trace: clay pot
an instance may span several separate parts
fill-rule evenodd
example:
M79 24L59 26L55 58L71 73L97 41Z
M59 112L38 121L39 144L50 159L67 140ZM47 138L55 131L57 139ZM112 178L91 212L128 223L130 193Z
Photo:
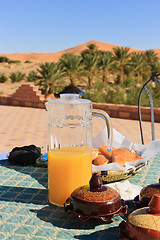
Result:
M135 203L137 207L147 207L150 201L154 194L158 193L159 195L160 193L160 180L159 178L159 183L152 184L148 185L141 190L139 196L137 196L134 200Z
M119 239L122 240L132 239L137 240L141 239L150 240L159 240L160 238L160 194L154 194L150 202L148 207L141 208L134 211L128 216L127 221L128 222L123 221L119 226Z
M72 212L76 214L80 219L83 219L98 218L106 222L110 222L113 217L117 215L121 215L124 216L127 212L127 207L124 202L121 198L119 194L116 190L112 188L107 186L107 187L102 185L102 181L98 173L93 173L92 177L90 181L90 185L86 185L81 187L74 190L69 198L64 205L66 213L67 212Z

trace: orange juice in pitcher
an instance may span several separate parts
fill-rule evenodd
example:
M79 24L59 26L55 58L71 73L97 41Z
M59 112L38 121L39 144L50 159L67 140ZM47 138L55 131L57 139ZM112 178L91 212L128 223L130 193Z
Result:
M63 205L66 200L70 195L73 191L75 189L88 183L91 177L91 171L92 173L91 164L91 153L90 151L86 152L84 148L76 147L63 147L59 149L53 149L49 152L48 159L48 170L49 176L48 180L49 184L49 199L50 203L53 203L59 205Z
M107 126L109 130L108 132L109 146L111 145L111 129L109 117L106 113L102 114L103 110L92 110L92 101L85 99L80 99L78 94L61 94L59 99L48 99L46 106L48 114L48 135L49 139L48 160L48 184L49 202L57 205L62 206L65 202L70 196L73 191L77 188L84 185L88 185L91 177L92 171L92 161L91 157L92 149L92 115L99 115L99 114L105 118Z

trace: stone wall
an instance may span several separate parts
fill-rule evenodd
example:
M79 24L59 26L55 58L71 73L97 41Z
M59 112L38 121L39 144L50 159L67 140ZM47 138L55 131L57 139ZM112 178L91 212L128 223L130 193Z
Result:
M125 105L120 104L120 105L111 104L105 103L93 103L93 108L97 109L101 109L105 111L109 114L109 116L117 118L129 119L138 120L139 118L138 112L138 108L137 106ZM150 107L141 107L141 117L143 121L151 121L151 114ZM154 121L156 122L160 122L160 108L154 108Z
M38 88L39 87L32 84L26 83L27 84L22 84L16 91L15 93L9 96L0 96L0 104L16 106L30 107L37 108L45 108L45 107L44 103L46 102L45 97Z

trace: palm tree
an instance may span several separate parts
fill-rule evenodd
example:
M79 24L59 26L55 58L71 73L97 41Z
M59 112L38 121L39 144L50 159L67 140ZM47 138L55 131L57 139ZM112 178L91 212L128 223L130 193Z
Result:
M82 56L83 66L84 70L83 74L88 77L88 85L90 86L92 85L92 81L93 77L97 74L98 70L97 64L98 62L98 56L96 52L92 57L92 54L88 53L85 53L85 55L83 51Z
M152 50L147 50L144 52L144 56L145 56L148 63L151 63L159 61L159 59L157 55L157 53L156 53L151 49Z
M114 59L117 63L118 68L120 73L119 74L119 78L118 83L122 83L124 79L124 69L127 64L128 64L130 55L129 52L129 48L125 47L115 47L117 48L113 48L114 55Z
M115 66L115 62L113 58L113 55L111 51L102 51L100 56L98 60L98 65L97 63L99 70L99 72L102 74L103 82L105 82L107 77L110 73L111 72L113 72Z
M32 72L29 72L27 79L29 82L35 82L37 79L37 73L34 71L30 71Z
M151 74L152 76L157 74L160 73L160 62L156 61L157 62L154 62L150 64L151 70Z
M46 62L39 65L40 69L37 69L37 70L39 74L37 77L37 83L40 87L40 91L41 89L43 93L47 94L53 92L55 83L57 80L63 76L62 73L58 67L58 65L57 64L53 62L49 63L50 62Z
M130 65L131 64L133 66L134 70L135 74L136 72L137 82L138 83L140 83L140 78L142 74L149 71L150 70L146 60L144 56L141 52L135 52L131 53Z
M145 57L147 62L151 69L151 75L154 75L160 72L160 66L159 59L157 55L157 53L156 53L152 50L146 50L144 54Z
M87 49L83 50L81 53L82 58L87 54L89 54L93 56L96 55L94 54L98 52L97 48L95 44L89 44L88 46L87 44Z
M12 83L17 82L19 82L24 79L25 75L25 74L18 71L16 72L10 73L10 76L9 76L11 80Z
M97 75L98 71L98 62L101 55L101 51L97 50L97 48L95 44L89 44L86 49L81 52L81 55L83 63L84 71L84 75L88 77L88 85L90 86L92 85L92 81L93 77Z
M61 58L58 63L59 68L60 68L64 75L64 76L68 76L70 80L71 85L75 85L74 84L75 79L81 75L82 69L82 58L79 56L78 56L71 54L64 54Z
M7 77L4 73L1 73L0 76L0 83L2 83L6 82L8 78Z

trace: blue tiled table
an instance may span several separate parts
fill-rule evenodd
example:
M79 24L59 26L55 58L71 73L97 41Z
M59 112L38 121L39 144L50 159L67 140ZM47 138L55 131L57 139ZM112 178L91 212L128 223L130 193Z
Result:
M24 239L41 240L48 239L46 240L57 239L82 239L86 240L93 239L99 240L106 239L111 240L118 239L118 235L117 228L122 219L120 216L114 217L112 222L110 224L106 224L99 221L92 220L86 221L82 221L72 214L65 213L63 208L57 207L48 203L47 178L47 168L37 167L34 166L30 167L11 166L6 160L0 162L0 239L22 240ZM141 185L142 187L152 183L157 183L160 176L160 153L159 153L151 159L148 164L138 173L129 179L130 183ZM129 205L128 213L134 209L134 204Z

